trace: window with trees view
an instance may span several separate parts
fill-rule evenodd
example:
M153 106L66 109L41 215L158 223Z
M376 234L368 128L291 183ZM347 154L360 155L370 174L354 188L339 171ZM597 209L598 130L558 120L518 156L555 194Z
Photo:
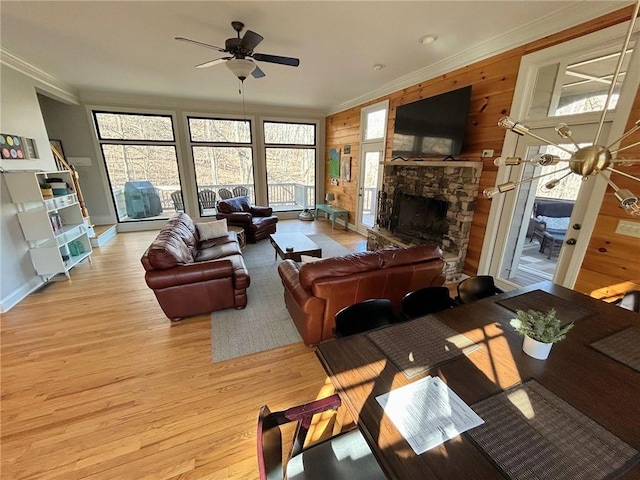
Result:
M200 210L202 216L208 216L215 215L215 202L229 195L235 196L248 195L251 202L255 203L255 194L253 168L253 148L251 132L251 124L249 120L244 120L188 117L189 132L195 170Z
M267 181L269 206L279 211L311 209L315 207L315 182L317 147L316 125L308 123L297 123L266 121L263 124L264 129Z
M133 221L154 218L166 218L181 207L172 200L172 193L177 191L180 195L180 182L177 159L176 146L172 117L168 115L136 114L94 111L93 115L97 134L105 164L119 221Z

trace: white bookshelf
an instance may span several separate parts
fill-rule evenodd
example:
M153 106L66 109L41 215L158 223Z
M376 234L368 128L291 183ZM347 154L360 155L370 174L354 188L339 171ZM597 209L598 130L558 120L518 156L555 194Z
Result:
M73 185L71 173L66 171L55 172L5 172L4 174L9 194L18 211L17 216L25 238L29 245L31 260L38 275L47 276L63 273L69 277L69 271L80 262L90 257L92 248L84 218L75 192L54 196L43 196L39 185L49 178L60 178L69 185Z

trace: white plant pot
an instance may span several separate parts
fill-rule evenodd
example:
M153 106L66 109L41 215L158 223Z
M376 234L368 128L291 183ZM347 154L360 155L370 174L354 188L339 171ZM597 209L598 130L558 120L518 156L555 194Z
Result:
M528 355L534 358L543 360L548 358L553 343L543 343L529 337L530 336L525 335L523 345L523 351Z

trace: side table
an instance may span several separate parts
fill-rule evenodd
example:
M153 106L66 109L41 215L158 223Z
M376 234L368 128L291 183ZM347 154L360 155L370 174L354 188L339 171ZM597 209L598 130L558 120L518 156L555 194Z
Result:
M348 211L344 209L330 205L326 204L319 204L315 206L317 212L323 212L326 214L326 218L332 220L332 228L335 228L336 218L339 217L343 217L345 230L348 230Z
M234 231L238 234L237 235L240 247L243 248L246 246L246 237L244 229L242 227L234 226L228 226L228 231Z

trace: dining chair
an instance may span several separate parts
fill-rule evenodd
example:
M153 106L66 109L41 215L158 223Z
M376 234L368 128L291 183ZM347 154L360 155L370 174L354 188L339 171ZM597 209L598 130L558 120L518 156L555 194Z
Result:
M208 189L204 189L198 192L199 203L201 211L205 209L214 209L216 206L216 193L212 190Z
M615 302L614 303L619 306L625 309L636 312L636 313L640 313L640 290L630 290L625 293L623 297Z
M390 299L368 299L368 300L345 307L336 313L334 335L339 338L352 335L395 323L397 323L401 320L394 314Z
M319 479L382 480L386 478L361 433L357 429L337 435L304 449L304 443L314 415L323 412L336 409L341 405L340 396L335 395L276 412L271 412L266 404L261 407L258 419L257 434L257 451L259 476L260 480L304 480ZM291 422L296 422L296 427L291 447L287 456L283 458L282 432L280 426Z
M221 188L219 189L218 190L218 196L221 197L219 198L224 200L226 199L233 198L233 193L229 190L225 188Z
M170 196L173 202L176 212L183 212L184 210L184 205L181 190L178 190L171 193Z
M480 275L478 276L470 277L460 282L457 286L457 294L456 301L461 304L467 304L499 293L503 293L503 291L495 286L493 277L488 275Z
M406 319L410 319L448 309L453 307L457 304L451 297L448 288L443 286L437 286L435 287L427 287L407 293L402 300L402 314Z
M247 196L249 195L249 191L247 187L242 186L238 186L233 188L233 196L236 197Z

